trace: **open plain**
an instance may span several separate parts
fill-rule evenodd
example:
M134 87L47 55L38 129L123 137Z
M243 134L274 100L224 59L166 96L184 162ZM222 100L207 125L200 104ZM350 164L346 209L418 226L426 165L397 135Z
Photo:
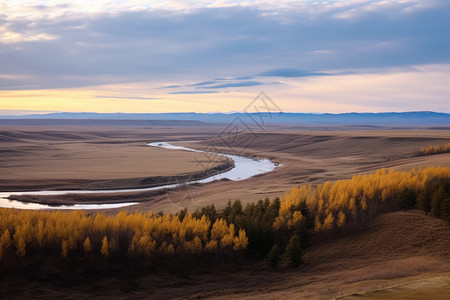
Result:
M1 126L0 131L1 144L0 151L1 191L44 189L78 189L137 188L173 183L173 178L186 179L193 175L208 176L199 153L177 150L167 150L146 146L150 142L164 141L193 148L260 158L267 158L279 164L275 171L241 181L224 180L195 186L196 194L186 197L192 188L184 187L169 195L168 191L100 195L41 196L23 200L50 203L95 203L137 201L141 203L126 208L105 210L107 214L114 214L121 210L146 212L150 211L174 213L186 207L191 211L212 203L220 210L230 200L240 199L244 204L268 197L279 197L295 186L349 178L356 174L369 173L381 168L393 168L404 171L429 166L450 167L450 154L420 156L419 149L432 145L441 145L450 142L450 130L367 129L339 130L283 127L279 126L234 137L231 142L223 137L223 125L188 127L180 126L156 127L112 127L83 126L51 127ZM174 275L147 275L138 278L126 275L101 279L93 284L82 281L72 283L27 282L23 279L9 278L1 283L2 295L11 298L56 297L77 298L91 296L107 298L205 298L285 299L328 298L360 299L356 294L364 294L365 300L391 296L396 299L422 293L429 294L433 286L438 286L440 291L433 299L446 299L448 295L448 279L450 275L450 233L448 224L418 211L382 214L356 232L344 232L340 235L317 241L303 253L305 264L297 271L273 272L262 263L241 265L237 273ZM230 162L222 156L213 156L214 167Z
M186 197L186 193L193 192L189 188L179 189L168 198L166 191L100 195L79 195L57 196L57 203L95 203L137 201L142 203L126 209L132 211L154 211L175 212L185 207L191 210L211 204L221 209L230 200L240 199L244 204L264 198L281 196L296 186L304 184L315 184L349 178L357 174L369 173L381 168L393 168L404 171L422 167L435 166L450 167L450 154L418 156L420 149L432 145L441 145L450 142L450 130L384 130L376 129L372 130L342 127L324 128L318 132L317 128L301 127L295 130L290 126L275 126L263 131L254 130L250 133L242 133L228 140L223 124L209 124L204 126L165 126L161 127L99 126L71 126L53 127L1 126L0 131L1 144L0 155L0 191L12 191L60 189L126 189L148 187L182 182L205 177L219 171L210 169L222 166L223 170L231 167L227 158L179 150L168 150L146 146L150 142L170 142L196 149L261 158L267 158L279 164L275 171L253 177L247 180L233 182L224 180L195 187L195 196ZM31 198L19 198L24 201L55 202L55 196L40 196Z

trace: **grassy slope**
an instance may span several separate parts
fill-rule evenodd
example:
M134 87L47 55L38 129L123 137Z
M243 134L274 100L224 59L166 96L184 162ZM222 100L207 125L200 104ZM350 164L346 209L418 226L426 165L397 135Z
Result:
M260 297L293 299L310 298L326 298L389 287L422 276L428 277L433 273L443 273L450 272L450 226L441 220L426 216L420 212L396 212L381 215L368 225L361 232L337 237L330 241L318 243L306 251L304 259L307 264L302 270L282 275L283 280L272 285L260 286L238 294L245 297L256 298Z

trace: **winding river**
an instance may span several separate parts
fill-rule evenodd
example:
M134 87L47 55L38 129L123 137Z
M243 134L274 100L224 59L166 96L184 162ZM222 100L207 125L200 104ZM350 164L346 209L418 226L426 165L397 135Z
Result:
M36 203L26 203L14 200L6 199L12 195L54 195L77 194L99 194L118 193L141 192L172 188L179 186L187 183L179 183L147 188L98 190L70 190L48 191L7 192L0 192L0 207L8 208L42 210L43 209L104 209L124 207L138 204L140 202L131 202L104 204L80 204L53 206ZM225 156L233 160L235 165L232 169L200 180L189 181L187 184L200 183L207 183L222 179L228 179L234 181L244 180L254 176L272 171L278 166L276 164L267 159L254 159L241 156L222 153L213 153ZM208 154L208 152L175 145L165 142L156 142L146 144L152 147L157 147L174 150L181 150Z

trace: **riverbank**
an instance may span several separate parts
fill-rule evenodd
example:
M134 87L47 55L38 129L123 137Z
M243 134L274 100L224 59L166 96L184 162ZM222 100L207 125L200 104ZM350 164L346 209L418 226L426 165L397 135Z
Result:
M191 173L184 173L165 176L156 176L118 179L100 179L96 180L80 179L53 179L49 180L45 179L33 180L0 180L0 190L3 192L28 191L47 190L51 191L64 190L88 190L125 189L133 189L157 187L169 184L174 181L175 178L181 182L189 180L200 180L229 170L233 168L234 164L233 160L228 158L222 158L220 163L208 169L196 171Z
M226 164L216 166L205 170L202 175L209 173L208 177L190 174L183 178L174 177L165 184L151 187L133 189L133 188L126 189L94 190L67 190L45 191L25 191L6 193L0 193L1 198L0 206L12 208L31 209L48 209L55 208L70 209L70 205L74 205L73 209L79 209L74 204L83 204L85 209L100 209L100 206L96 207L95 204L102 204L104 208L109 208L127 206L136 204L136 200L128 201L118 199L119 195L125 193L129 194L147 192L151 193L148 197L168 193L170 189L183 189L191 185L223 180L234 180L238 181L243 180L268 172L273 171L277 165L266 159L257 159L228 154L209 152L173 145L166 142L156 142L147 144L149 147L157 147L170 150L177 150L177 152L193 152L203 154L206 163L218 164L210 159L226 157L228 159ZM86 194L96 201L86 202ZM110 194L113 194L117 203L111 202ZM35 205L28 207L24 206L23 203L34 203ZM103 202L99 200L106 197L107 200ZM36 204L42 204L41 208Z

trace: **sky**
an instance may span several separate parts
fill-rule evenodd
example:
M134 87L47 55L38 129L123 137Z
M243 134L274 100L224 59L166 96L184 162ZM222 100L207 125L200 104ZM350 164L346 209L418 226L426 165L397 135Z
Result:
M408 0L374 1L361 0L325 1L256 0L242 1L140 1L66 1L0 0L0 114L17 114L67 111L72 112L115 112L134 113L191 112L227 112L244 110L260 92L265 92L282 111L329 113L354 112L426 111L450 112L450 17L450 0Z

